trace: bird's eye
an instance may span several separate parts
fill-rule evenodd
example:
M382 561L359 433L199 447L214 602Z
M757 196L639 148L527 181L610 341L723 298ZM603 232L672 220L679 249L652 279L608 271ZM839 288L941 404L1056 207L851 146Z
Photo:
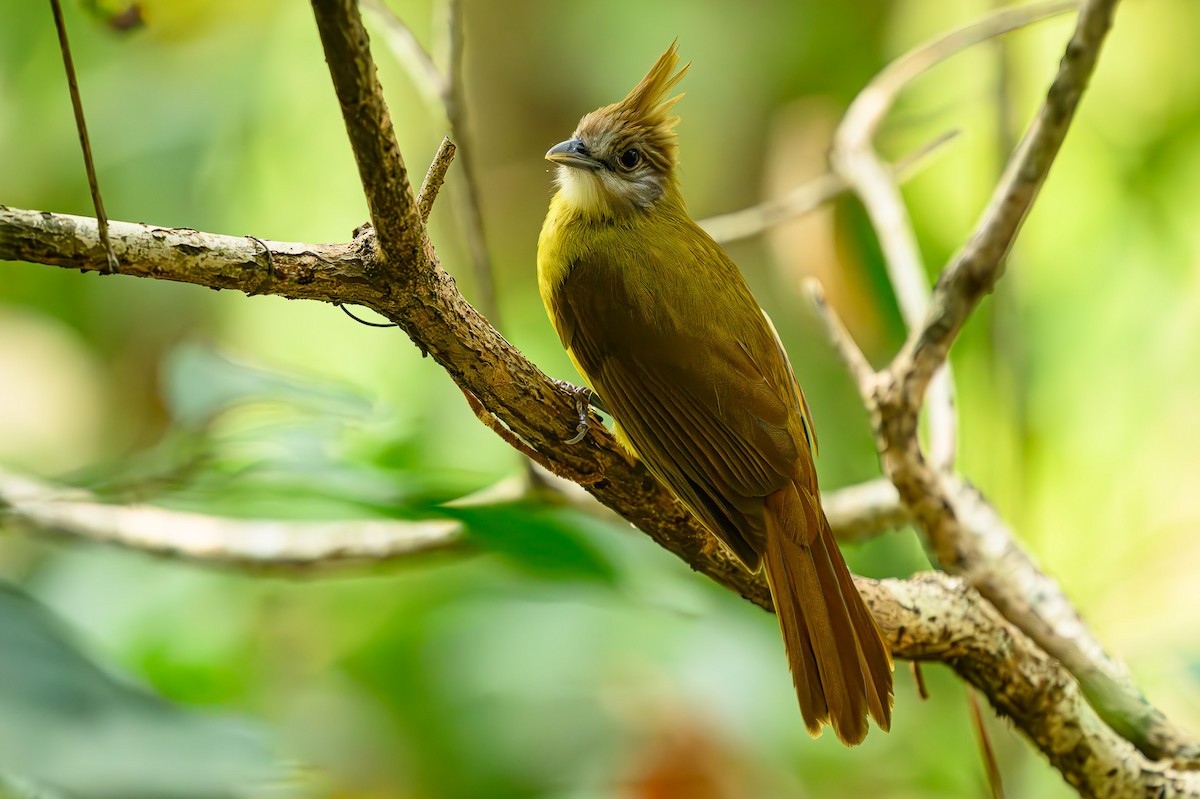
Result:
M625 169L630 170L636 167L641 161L641 153L635 148L630 148L621 154L618 160L621 166Z

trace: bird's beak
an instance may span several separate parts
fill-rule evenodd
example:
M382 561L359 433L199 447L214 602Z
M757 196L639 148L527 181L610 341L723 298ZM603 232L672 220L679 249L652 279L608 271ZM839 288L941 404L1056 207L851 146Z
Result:
M571 167L592 170L596 170L602 167L603 163L590 156L582 140L578 139L570 139L554 146L545 154L545 158L549 161Z

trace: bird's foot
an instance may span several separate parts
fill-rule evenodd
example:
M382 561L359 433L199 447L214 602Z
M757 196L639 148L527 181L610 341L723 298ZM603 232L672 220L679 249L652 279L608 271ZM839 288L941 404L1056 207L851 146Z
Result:
M582 441L592 427L588 412L594 407L604 409L599 399L588 386L576 386L563 380L553 380L558 386L573 395L577 416L576 435L564 441L569 444L576 444Z

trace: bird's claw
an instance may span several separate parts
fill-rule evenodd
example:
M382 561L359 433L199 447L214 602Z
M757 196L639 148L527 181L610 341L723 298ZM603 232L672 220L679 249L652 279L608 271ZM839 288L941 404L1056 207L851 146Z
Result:
M576 426L577 434L574 436L565 440L565 443L570 444L576 444L582 441L590 429L590 423L587 421L582 421Z
M575 386L563 381L556 381L560 387L569 392L574 396L577 416L576 435L564 441L569 444L576 444L582 441L590 430L591 424L589 413L594 395L592 390L585 386Z

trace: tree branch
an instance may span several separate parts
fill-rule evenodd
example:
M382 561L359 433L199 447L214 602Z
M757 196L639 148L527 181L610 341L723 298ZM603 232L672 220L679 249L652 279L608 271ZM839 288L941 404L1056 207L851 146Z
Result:
M383 255L383 266L394 273L400 285L407 283L408 271L427 265L425 228L417 213L414 195L383 96L356 0L313 0L312 5L330 73L341 108L370 213Z
M311 299L334 303L361 304L372 308L386 302L389 287L373 277L372 258L374 238L362 238L347 244L316 244L264 241L249 238L206 233L187 228L164 228L146 224L111 221L109 230L113 245L122 262L121 275L191 283L217 289L234 289L250 295L271 294L297 299ZM0 258L59 266L84 271L102 271L107 263L94 218L0 207Z
M1110 27L1116 0L1093 0L1083 4L1076 27L1046 99L1009 163L970 240L941 274L922 325L913 331L893 366L893 371L902 376L901 395L920 398L935 370L945 361L950 346L966 319L1002 274L1004 260L1045 180L1063 142L1079 102L1094 69L1102 43Z
M1038 192L1061 145L1111 22L1115 0L1094 0L1082 6L1076 28L1046 100L1004 174L970 242L942 274L932 294L925 317L888 368L871 380L863 378L859 358L847 357L870 411L884 466L917 524L925 533L940 564L952 573L963 575L1007 617L1074 672L1104 719L1150 756L1193 761L1200 759L1200 743L1173 726L1138 690L1125 666L1104 650L1054 580L1044 574L1015 540L996 512L978 493L925 459L916 436L921 405L933 377L944 364L951 343L967 317L1000 276L1004 258ZM866 127L875 124L902 83L952 50L1061 7L1041 6L1005 10L980 23L956 32L895 62L872 84L877 90L861 102ZM870 190L880 190L879 175L867 168L865 181ZM846 353L848 335L832 329L839 351ZM882 196L881 204L894 210L898 197ZM883 196L895 187L883 186Z
M383 253L376 253L373 237L363 235L350 245L267 244L273 267L254 241L138 225L120 225L127 273L183 280L225 288L365 305L398 323L421 349L434 357L462 389L524 445L540 465L579 484L698 571L768 609L771 597L761 576L749 573L639 465L630 461L611 436L597 423L579 446L563 443L574 427L573 399L511 346L459 295L452 280L441 268L418 217L356 11L350 0L314 0L314 7ZM943 659L977 687L1039 747L1072 784L1091 796L1153 795L1158 791L1200 796L1194 777L1146 760L1131 745L1098 722L1066 670L955 579L934 575L907 582L855 580L902 658ZM906 362L899 356L870 395L885 462L905 507L936 542L938 532L957 533L978 523L948 476L912 472L906 457L921 458L914 433L924 387L898 367ZM88 220L0 208L0 257L95 269L104 262ZM937 287L928 321L954 316L938 316L940 293L977 287L975 266ZM1081 14L1080 28L1092 29L1095 14L1111 16L1112 1L1090 3ZM936 350L906 345L910 364L924 364ZM1102 36L1073 41L1073 47L1093 47L1089 68ZM924 487L941 509L941 516L913 492ZM908 405L889 400L904 380ZM995 568L976 543L977 564Z
M835 169L860 197L878 236L901 315L910 331L920 325L928 309L930 293L925 268L907 210L890 169L874 149L871 141L900 91L920 73L967 47L1075 7L1073 3L1062 2L1003 9L980 20L915 49L889 64L859 93L847 111L835 135L831 161ZM929 403L930 435L930 460L936 470L947 471L953 467L956 449L956 419L953 384L948 365L942 364L931 380Z
M830 172L819 176L793 189L781 198L766 201L754 206L700 220L698 224L718 242L727 243L758 235L790 219L801 216L836 198L851 188L845 179L836 172ZM920 169L930 156L957 136L957 131L951 131L936 138L888 168L896 181L902 181Z
M209 565L219 565L297 575L353 570L359 572L365 563L381 563L433 552L464 549L464 528L456 520L304 522L232 519L142 505L114 505L99 502L86 491L64 488L0 471L0 525L32 535L45 535L115 545L156 555Z
M932 573L921 574L908 581L890 580L857 583L874 615L878 618L896 654L907 659L943 661L967 682L979 689L999 713L1008 717L1037 746L1065 779L1085 797L1200 797L1200 773L1149 760L1135 746L1104 723L1089 704L1070 671L1009 622L960 579Z
M467 108L462 73L462 61L464 53L462 8L458 0L449 0L447 7L447 54L445 71L440 70L433 58L421 44L409 26L383 0L365 0L365 4L380 16L389 49L406 68L414 84L422 91L429 103L445 116L452 138L461 143L467 141ZM495 325L499 325L499 308L496 300L494 275L485 236L478 177L471 148L465 146L460 157L464 187L458 211L479 294L476 304Z
M444 137L442 142L437 151L420 189L417 196L418 213L423 223L427 222L434 202L444 182L449 167L453 160L456 153L456 147L449 137Z
M827 518L839 541L846 542L861 542L887 531L902 527L910 521L907 511L901 503L894 485L885 478L879 478L821 494L822 504Z

